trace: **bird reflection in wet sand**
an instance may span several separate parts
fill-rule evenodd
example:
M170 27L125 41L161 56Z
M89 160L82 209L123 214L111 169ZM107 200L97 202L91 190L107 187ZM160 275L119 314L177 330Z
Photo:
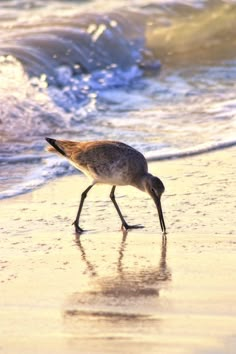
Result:
M170 271L167 266L166 262L167 244L167 239L163 234L162 240L161 251L161 255L158 266L154 268L152 268L142 272L138 278L141 282L142 280L146 283L143 285L150 283L150 284L154 284L159 281L163 282L168 281L171 279L171 275ZM117 269L121 280L125 278L125 273L123 269L123 265L122 258L123 260L126 245L127 233L125 234L124 232L123 237L119 251L119 256L117 265Z
M86 267L89 272L90 275L92 276L96 276L97 274L95 270L95 268L91 262L87 259L85 251L81 243L81 237L78 235L76 235L75 240L75 242L79 249L81 253L81 257L82 261L86 264Z
M134 296L136 297L141 296L145 296L154 295L159 296L159 291L163 281L164 282L171 280L171 275L170 271L167 266L166 262L167 244L167 239L164 235L162 239L161 250L161 254L159 262L157 266L144 269L138 273L132 272L124 272L123 260L126 246L127 234L123 234L123 237L119 251L119 256L117 264L117 268L119 276L119 278L117 278L116 289L119 289L120 295ZM113 285L112 287L104 281L105 293L110 294L108 293L113 291ZM103 280L100 282L103 283Z
M116 267L117 271L112 270L104 276L101 276L94 270L99 268L99 263L95 268L95 261L89 261L85 250L79 237L76 238L76 243L81 253L82 260L86 264L86 268L91 276L91 290L84 292L78 292L73 294L68 300L65 312L65 318L72 317L76 320L82 316L84 321L86 317L106 317L106 320L126 319L130 316L138 318L141 317L149 318L159 305L159 300L160 290L165 287L171 279L171 272L167 265L166 259L167 251L167 241L164 236L162 239L159 262L155 266L150 264L150 251L152 259L156 259L156 254L155 249L151 243L147 254L144 247L139 248L139 255L134 254L131 258L139 263L138 267L134 267L125 256L128 246L128 234L124 233L119 249Z

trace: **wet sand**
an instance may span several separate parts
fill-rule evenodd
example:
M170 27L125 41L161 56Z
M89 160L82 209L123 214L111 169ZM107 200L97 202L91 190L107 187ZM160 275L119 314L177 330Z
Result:
M117 200L129 223L142 223L146 228L132 231L125 235L119 230L120 223L109 197L110 186L98 186L91 190L87 198L80 225L89 231L76 239L71 223L75 216L81 191L88 185L87 179L80 175L61 178L32 193L0 202L1 212L0 230L1 234L0 285L0 353L142 353L236 353L236 249L235 182L236 148L222 151L184 159L154 163L150 163L150 171L157 174L165 183L167 192L163 196L163 206L168 233L166 242L162 238L157 213L153 204L147 195L131 187L117 188Z

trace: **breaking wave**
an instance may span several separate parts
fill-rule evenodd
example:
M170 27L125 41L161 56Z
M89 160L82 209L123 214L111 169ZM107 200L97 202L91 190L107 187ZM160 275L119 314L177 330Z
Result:
M194 155L235 145L233 132L236 114L235 86L236 78L236 29L235 25L236 3L227 1L203 1L149 2L145 1L119 2L119 9L116 2L109 12L94 11L100 0L93 1L94 8L91 12L91 4L83 5L73 2L73 7L60 2L34 2L25 0L23 6L18 6L17 2L3 1L0 11L0 165L0 184L1 198L13 196L33 189L58 175L73 173L67 162L46 156L44 136L47 135L75 140L114 139L129 143L144 153L150 161Z

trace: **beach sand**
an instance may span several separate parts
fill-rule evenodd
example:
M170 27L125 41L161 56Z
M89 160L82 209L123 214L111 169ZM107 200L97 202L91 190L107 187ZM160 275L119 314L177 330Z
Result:
M236 353L236 247L235 184L236 148L225 150L189 158L150 163L149 170L164 181L166 189L162 202L168 234L166 243L162 237L156 209L152 200L145 194L131 187L116 188L117 200L129 223L141 223L146 228L131 231L126 235L120 231L120 221L109 198L110 186L95 186L86 199L80 225L87 230L80 238L76 238L72 224L76 214L81 193L88 184L88 180L79 174L58 179L31 193L1 201L0 240L1 253L0 264L0 353L28 354L45 353L110 353L232 353Z

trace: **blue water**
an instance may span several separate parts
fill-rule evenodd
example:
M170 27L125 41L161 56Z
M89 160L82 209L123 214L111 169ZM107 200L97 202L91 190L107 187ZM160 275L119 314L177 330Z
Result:
M114 139L123 141L137 148L151 160L190 155L235 145L236 100L235 96L236 80L236 4L232 1L146 1L142 0L112 1L92 0L87 2L71 1L30 1L10 0L1 2L0 15L0 199L27 192L58 176L74 172L67 162L45 152L44 136L75 140Z

